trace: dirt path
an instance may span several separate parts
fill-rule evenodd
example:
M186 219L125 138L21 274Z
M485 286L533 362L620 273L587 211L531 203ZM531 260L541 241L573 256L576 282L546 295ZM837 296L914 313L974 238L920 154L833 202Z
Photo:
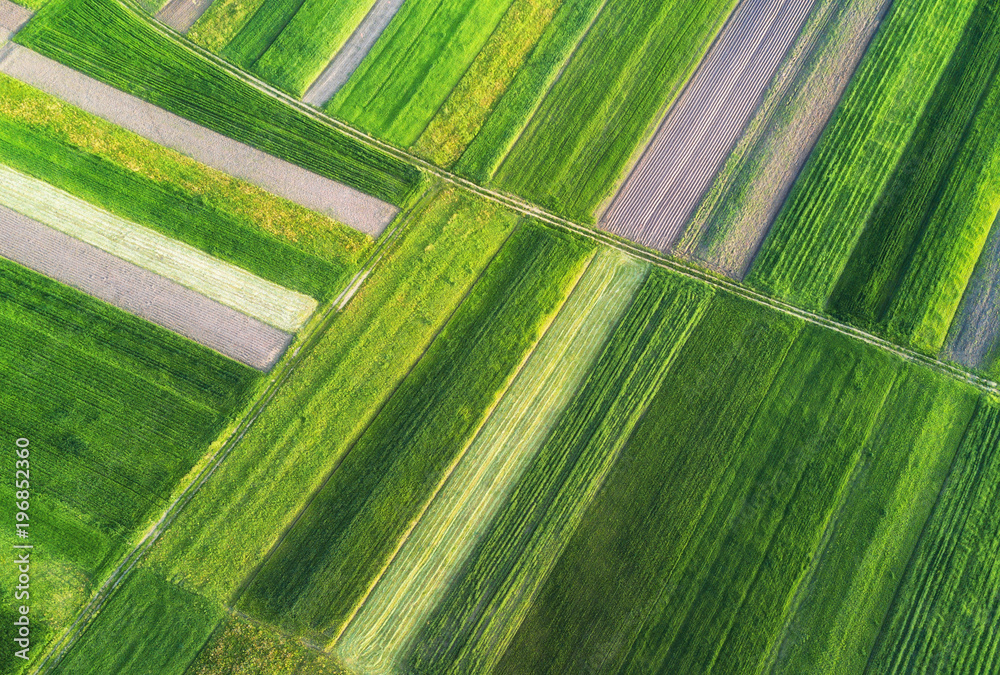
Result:
M986 367L1000 339L1000 323L996 315L1000 302L1000 213L995 220L958 310L953 319L944 351L948 357L970 368Z
M263 371L269 371L289 346L291 335L225 306L177 283L110 254L0 205L0 255L42 274L199 343L240 362Z
M642 244L663 250L671 246L752 116L786 53L801 30L815 0L744 0L738 6L678 100L672 107L635 168L601 220L603 228Z
M170 0L156 15L156 19L181 33L186 33L210 6L214 0Z
M312 210L325 214L340 222L372 236L379 236L399 211L396 207L350 187L323 177L205 128L78 72L21 46L10 43L0 53L0 71L157 143L178 151L206 165L246 181Z
M305 103L318 107L325 105L347 81L371 49L405 0L376 0L372 8L328 65L307 90L302 99Z

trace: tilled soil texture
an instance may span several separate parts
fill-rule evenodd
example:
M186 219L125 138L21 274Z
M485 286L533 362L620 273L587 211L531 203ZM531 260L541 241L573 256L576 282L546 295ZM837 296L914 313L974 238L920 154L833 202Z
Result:
M736 10L653 138L643 156L601 220L603 228L642 244L663 250L670 248L751 117L782 59L800 31L814 0L746 0Z
M0 255L135 315L175 332L233 359L263 371L268 371L282 355L291 341L291 335L247 316L154 273L148 271L6 208L0 206Z

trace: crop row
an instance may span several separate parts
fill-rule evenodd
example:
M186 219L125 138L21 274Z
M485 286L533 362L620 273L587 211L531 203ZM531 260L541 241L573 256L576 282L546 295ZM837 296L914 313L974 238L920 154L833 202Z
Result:
M516 231L412 371L325 484L240 598L239 607L249 614L325 642L340 633L356 607L393 556L399 544L449 474L567 296L594 250L581 241L537 226L524 226Z
M435 189L414 208L385 256L347 306L334 319L327 332L225 462L164 535L151 554L152 564L169 578L213 599L228 601L261 562L314 492L376 415L415 364L510 233L517 219L513 214L473 200L457 191Z
M401 205L419 181L419 171L410 165L362 143L284 103L217 66L204 57L165 36L129 8L113 0L56 0L43 9L15 38L21 44L196 123L326 177L341 182L396 205Z
M582 383L586 379L607 340L647 274L646 266L617 252L606 249L598 253L519 374L427 510L334 647L340 661L367 672L399 672L402 661L417 632L484 531Z
M407 664L410 671L425 673L489 672L502 654L632 430L709 301L710 289L655 270L642 286L581 390L574 398L492 522L419 635Z

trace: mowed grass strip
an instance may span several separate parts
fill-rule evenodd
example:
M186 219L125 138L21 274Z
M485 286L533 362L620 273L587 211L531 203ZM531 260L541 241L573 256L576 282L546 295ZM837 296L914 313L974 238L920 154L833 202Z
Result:
M702 534L699 522L738 461L732 449L746 436L767 396L789 349L801 329L800 322L761 311L759 307L727 295L717 296L699 325L692 332L597 495L494 672L580 672L598 664L602 672L618 672L633 639L655 602L664 579L687 547Z
M569 217L593 222L595 209L609 196L642 141L655 129L664 108L679 92L736 3L732 0L716 0L694 3L672 0L668 2L609 0L495 175L495 184Z
M221 606L170 584L145 569L139 569L131 574L85 631L82 637L56 666L53 673L156 673L160 675L182 675L190 662L207 641L225 613Z
M407 147L414 143L485 44L512 0L485 2L478 0L410 0L401 7L379 39L348 81L325 107L328 112L400 147Z
M995 617L998 610L998 584L996 561L1000 551L1000 528L996 507L1000 469L1000 410L996 401L983 399L956 453L954 462L883 622L865 673L939 672L988 673L996 671L1000 658Z
M605 344L647 274L648 266L611 249L600 250L539 344L453 472L333 649L340 661L364 672L398 672L404 668L403 658L431 611L495 514L501 508L509 492L591 370Z
M53 187L0 164L0 203L50 227L178 283L218 302L285 331L294 332L307 320L318 305L314 299L267 281L235 266L208 255L195 248L123 219Z
M371 238L323 216L156 144L4 75L0 77L0 161L127 219L156 230L281 285L322 300L338 287L373 243Z
M263 78L298 97L302 96L311 84L345 43L374 4L374 0L305 0L283 30L255 64L254 70Z
M252 581L237 605L243 612L318 642L329 641L341 632L466 449L564 301L594 251L583 239L528 223L515 232L425 354L307 508Z
M708 287L655 269L640 289L580 392L574 398L520 480L421 632L407 661L407 671L426 673L490 672L502 655L626 441L710 300L712 292Z
M213 599L229 602L246 577L258 566L323 480L405 377L509 235L517 219L514 214L451 189L434 188L409 214L381 261L347 306L337 315L311 355L301 363L280 394L149 553L151 562L168 578Z
M832 522L829 535L819 550L772 650L771 672L788 674L862 672L921 532L945 480L966 426L976 406L976 394L969 387L922 368L906 367L897 378Z
M919 125L882 194L827 304L832 313L864 326L883 326L892 338L934 353L940 348L1000 205L1000 146L994 132L1000 122L1000 2L981 2L972 14L963 37L924 112Z
M801 172L747 276L748 282L764 291L810 309L822 311L888 181L915 132L922 115L976 5L975 0L906 0L892 5L839 106Z
M564 0L514 0L491 36L412 147L412 151L441 166L450 167L460 156L478 132L496 104L503 96L554 16L562 5Z
M341 182L397 206L402 205L419 181L419 171L410 165L362 143L267 94L184 46L161 34L133 10L113 0L57 0L47 5L16 37L17 42L95 78L206 127L333 180Z

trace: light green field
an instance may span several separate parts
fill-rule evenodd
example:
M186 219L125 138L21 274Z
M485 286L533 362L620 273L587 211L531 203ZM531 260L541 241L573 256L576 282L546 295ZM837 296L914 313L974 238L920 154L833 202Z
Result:
M445 484L367 598L336 645L334 652L344 664L367 673L395 673L403 667L402 659L419 630L495 514L509 496L509 492L591 370L604 345L647 273L647 266L610 250L603 250L595 258L528 361Z
M178 241L118 217L43 182L20 173L0 164L0 203L46 225L143 268L172 280L205 296L278 328L291 332L299 329L317 307L316 300L272 283Z

